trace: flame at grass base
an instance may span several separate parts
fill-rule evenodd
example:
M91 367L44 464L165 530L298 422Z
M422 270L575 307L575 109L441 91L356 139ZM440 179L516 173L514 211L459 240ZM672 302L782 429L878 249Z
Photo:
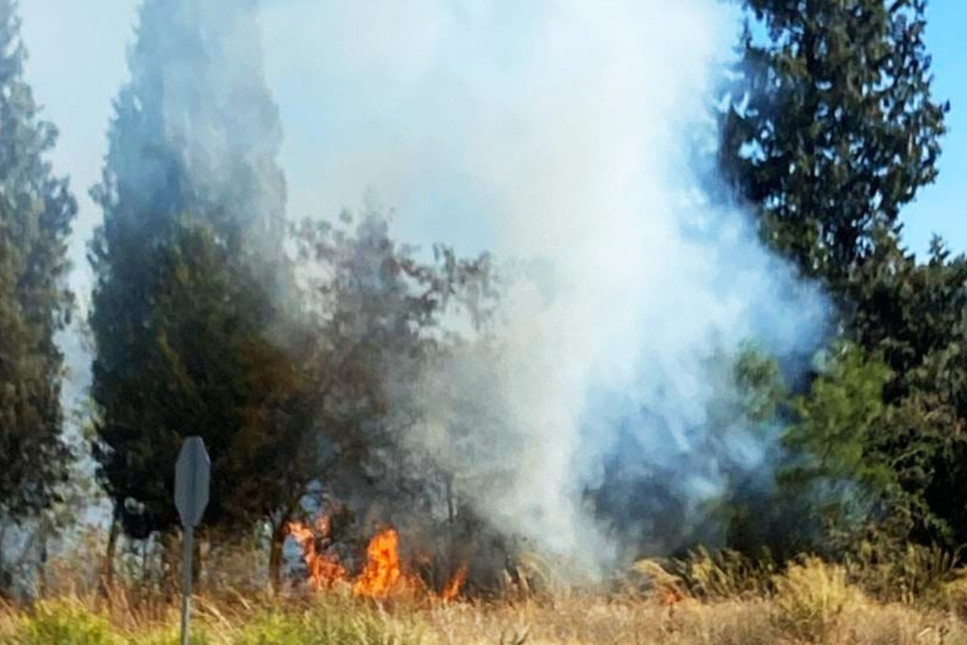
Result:
M460 596L466 581L468 573L468 568L466 564L462 564L453 577L446 585L441 593L441 599L447 602L455 600Z
M351 583L352 593L359 597L384 598L418 594L426 590L426 586L419 577L406 572L399 554L399 535L396 529L389 528L380 532L371 539L366 550L366 564L358 576L351 582L348 571L342 566L334 555L320 551L318 544L320 539L329 540L331 527L327 516L322 516L316 523L314 528L302 522L295 521L288 524L289 534L300 544L308 571L307 584L315 590L331 589L341 583ZM456 600L462 593L468 574L468 567L464 563L440 593L440 598L446 602Z
M422 587L422 583L418 578L405 575L402 568L399 553L399 535L395 529L389 528L373 537L367 548L367 561L363 570L353 585L353 591L357 596L384 597L412 592Z
M315 589L331 588L335 584L349 579L349 573L338 561L335 556L319 551L317 535L328 537L330 530L329 520L328 516L322 516L316 523L315 530L307 524L298 521L288 522L288 532L299 544L302 549L304 560L308 569L307 581L309 585Z

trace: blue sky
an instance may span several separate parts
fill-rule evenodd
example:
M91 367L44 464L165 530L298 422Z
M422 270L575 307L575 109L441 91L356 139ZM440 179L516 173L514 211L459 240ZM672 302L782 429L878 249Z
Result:
M21 0L25 38L31 54L27 72L47 117L58 125L62 136L53 157L57 172L69 174L82 206L72 250L76 268L75 283L86 284L90 272L84 259L85 242L100 216L86 192L98 179L105 146L105 133L113 98L126 76L124 51L132 36L137 0ZM962 40L967 21L967 2L952 0L933 0L929 7L927 41L934 59L936 97L951 100L952 106L938 183L922 191L920 198L903 213L906 242L913 251L924 252L933 233L942 234L955 252L967 251L967 99L967 49ZM310 203L320 170L308 145L299 146L300 130L313 115L312 105L328 99L304 84L298 73L289 73L281 62L275 62L276 91L288 137L282 160L288 175L294 205ZM268 30L269 70L272 75L272 47L285 39L285 24ZM439 215L428 221L438 231Z
M944 152L940 164L940 176L936 184L923 190L917 201L904 212L905 238L910 248L918 252L925 251L934 232L942 235L954 252L967 252L967 45L964 40L967 27L967 3L962 0L931 0L928 10L927 44L933 57L935 79L934 90L936 97L951 100L951 110L947 121L949 130L944 145Z

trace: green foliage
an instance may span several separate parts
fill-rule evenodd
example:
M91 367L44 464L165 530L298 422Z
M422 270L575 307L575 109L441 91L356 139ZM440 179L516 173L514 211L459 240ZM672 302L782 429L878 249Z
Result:
M310 342L304 356L314 386L315 420L322 447L317 468L326 474L326 492L379 501L422 505L430 488L414 480L428 477L434 465L426 463L413 464L402 443L404 431L419 419L419 397L411 390L420 384L423 371L452 347L459 335L448 323L461 319L460 311L475 324L483 324L493 297L488 256L461 260L447 247L435 247L433 260L418 260L415 250L391 239L388 220L380 213L369 209L356 221L350 213L343 213L342 226L305 222L299 238L303 269L311 276L306 294L312 311Z
M66 474L68 451L60 439L63 416L60 405L62 358L54 336L66 324L72 301L65 284L67 270L66 243L77 207L65 180L54 177L46 157L58 135L53 125L39 119L39 109L23 74L26 53L20 39L20 24L14 0L1 0L0 5L0 518L19 520L49 506Z
M947 106L933 101L930 90L930 61L923 43L925 0L819 0L805 4L783 0L745 0L743 4L768 35L759 41L748 28L741 43L741 60L727 89L720 152L720 166L740 196L756 207L765 241L797 262L805 275L822 277L836 287L872 246L874 230L893 227L902 206L912 200L920 187L933 181Z
M774 421L782 412L782 407L788 395L786 388L782 380L778 363L773 358L764 355L752 347L747 347L739 355L734 365L734 379L739 396L739 412L742 418L752 423L765 423Z
M137 36L128 56L131 78L119 93L109 134L109 147L101 184L92 191L105 213L105 235L110 239L129 234L134 244L149 244L152 239L163 239L182 215L188 212L223 235L233 235L238 245L268 264L278 263L285 234L285 181L277 159L283 141L279 115L262 73L260 34L253 0L211 3L200 0L146 0L140 6Z
M317 610L300 614L270 613L245 626L237 637L232 640L232 645L315 645L319 644L346 645L416 645L422 641L416 629L390 623L386 618L366 609L341 607L337 606L325 606Z
M171 465L184 435L203 435L213 460L213 499L205 519L224 536L250 532L255 523L271 523L277 540L284 519L292 513L307 482L306 468L316 455L307 417L311 409L306 376L295 358L305 340L283 315L293 297L290 270L283 256L285 184L276 159L282 139L277 110L262 78L257 22L249 2L213 4L194 0L149 0L141 5L141 25L130 57L131 79L118 96L102 181L92 194L104 210L104 224L97 232L90 253L96 277L91 322L96 348L92 394L98 406L96 454L99 476L115 506L115 514L129 536L141 538L176 526Z
M849 548L870 529L871 523L896 535L904 532L911 502L900 488L896 473L890 462L874 449L887 423L882 391L892 375L889 369L878 357L868 357L862 349L850 343L840 342L827 354L821 372L813 381L809 391L793 398L791 404L796 420L784 430L783 440L788 456L779 474L781 496L799 512L798 525L816 550L833 556L838 549Z
M794 398L793 406L799 421L785 430L784 443L793 453L803 455L805 463L790 466L785 474L787 480L805 480L810 478L845 479L882 488L892 480L889 470L868 462L865 449L883 411L882 392L890 374L888 367L880 361L867 359L861 350L849 344L843 344L833 350L828 369L813 381L809 394Z
M741 58L726 86L719 165L735 192L756 210L764 241L796 261L804 275L820 279L832 290L845 332L829 366L788 406L792 421L783 441L791 456L781 475L788 504L806 512L829 530L848 532L854 542L870 531L953 547L967 542L967 508L957 501L967 495L963 422L967 409L967 383L961 349L967 306L967 261L952 258L937 240L926 263L919 263L899 245L899 214L921 188L935 180L947 106L931 97L930 61L924 42L926 0L879 1L819 0L805 4L771 0L746 0L742 3L757 28L747 27L741 39Z
M66 601L45 601L38 604L32 614L21 617L15 634L8 640L4 640L4 645L116 645L122 645L123 641L111 627L105 618L89 611L77 602Z
M952 548L967 542L967 508L957 501L967 492L965 464L967 449L964 421L967 416L967 357L964 353L963 337L967 326L967 261L963 256L952 258L940 242L935 239L929 260L922 264L892 241L883 240L874 254L860 265L850 283L849 296L855 304L851 331L862 345L881 354L893 373L884 391L884 422L870 443L870 454L890 465L904 491L916 502L909 517L914 537L927 544L937 542Z
M301 376L286 355L275 347L268 336L273 308L249 269L210 229L186 222L171 239L143 253L137 281L102 283L92 321L100 351L95 366L94 396L104 408L99 427L100 450L97 454L104 483L115 501L136 500L140 507L123 507L121 517L128 534L141 537L176 526L177 518L172 502L174 461L183 436L196 433L204 437L213 460L212 499L206 518L215 527L243 529L270 515L280 503L292 498L291 481L282 471L301 459L300 407Z

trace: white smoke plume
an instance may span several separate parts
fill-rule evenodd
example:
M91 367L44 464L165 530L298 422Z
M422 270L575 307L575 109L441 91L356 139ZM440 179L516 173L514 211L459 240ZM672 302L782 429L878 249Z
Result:
M599 569L619 553L607 526L583 501L587 489L624 485L630 479L655 480L696 509L724 487L723 460L750 473L766 468L767 439L740 426L712 442L706 411L727 386L708 361L717 350L731 356L747 341L779 357L807 352L820 342L824 317L823 299L759 244L747 213L711 201L691 162L694 140L715 135L707 116L717 77L737 33L737 14L714 0L542 0L524 3L490 0L359 0L351 3L277 0L264 6L269 77L280 95L299 82L308 101L281 107L287 131L286 166L313 165L311 177L288 172L295 211L331 214L371 189L396 210L405 235L456 243L461 249L493 248L499 257L535 260L543 269L514 280L504 294L498 329L499 361L469 349L450 365L428 376L419 393L430 413L409 441L455 477L477 512L502 529L533 542L538 548ZM621 507L650 513L646 500L628 499ZM640 531L662 531L642 516L636 525Z

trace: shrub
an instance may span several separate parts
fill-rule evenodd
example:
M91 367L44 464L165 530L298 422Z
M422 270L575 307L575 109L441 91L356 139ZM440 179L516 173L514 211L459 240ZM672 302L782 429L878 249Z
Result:
M864 601L862 592L848 582L845 567L829 564L816 557L810 557L791 565L783 575L774 577L775 593L772 612L773 623L784 632L795 638L811 642L824 642L838 624L847 610L857 607Z
M866 592L883 601L932 606L947 606L949 585L957 579L956 564L959 554L936 547L912 544L902 545L877 545L863 544L845 557L850 580L858 585Z
M712 553L704 548L700 548L685 559L674 562L674 568L685 583L691 595L708 600L734 599L744 597L761 597L769 591L775 572L774 564L767 554L757 559L730 550L724 550Z

